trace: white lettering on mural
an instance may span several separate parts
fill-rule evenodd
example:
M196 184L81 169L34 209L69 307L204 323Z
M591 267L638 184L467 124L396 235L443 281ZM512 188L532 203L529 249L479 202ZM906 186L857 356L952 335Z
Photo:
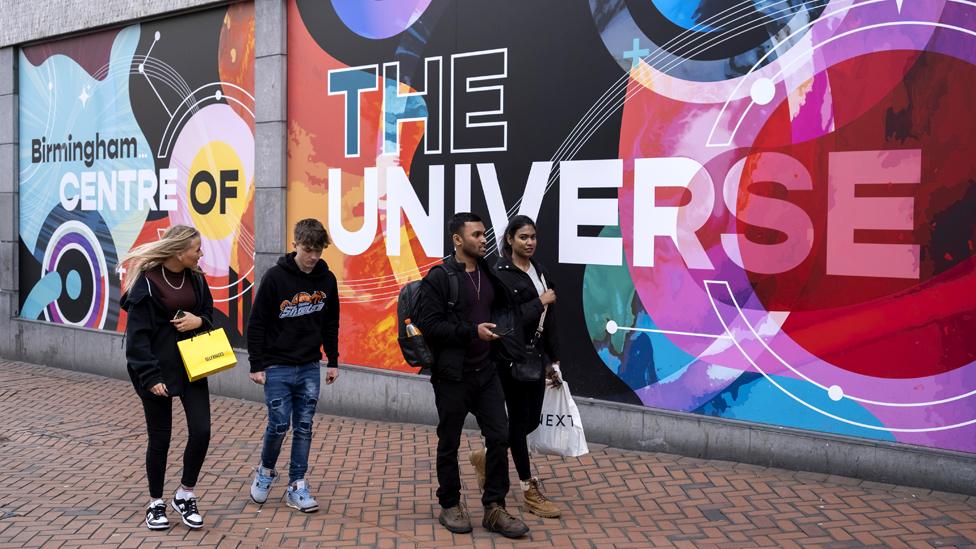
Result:
M617 199L605 198L580 199L579 190L585 188L620 188L623 183L623 161L619 159L597 160L564 161L560 163L560 182L559 259L560 263L611 265L620 265L622 261L622 239L618 237L582 237L578 235L580 226L616 226L618 222L618 210Z
M158 178L154 170L137 170L125 169L109 171L94 169L77 172L70 171L62 173L59 185L59 202L67 210L95 211L102 210L110 211L140 209L171 211L177 209L177 186L175 182L178 173L173 169L161 169ZM69 134L64 142L49 142L46 136L31 139L31 164L52 163L79 163L90 169L101 160L115 160L139 157L138 140L135 136L104 138L97 132L91 140L75 140L73 135Z
M827 275L893 278L918 278L919 245L873 243L854 238L854 230L911 230L915 200L910 197L856 197L855 186L873 184L917 184L920 180L921 152L917 150L895 151L860 151L830 154L827 182L831 202L826 221ZM763 275L789 272L807 258L812 248L814 225L807 211L786 200L757 194L749 188L755 182L773 182L795 192L813 188L811 175L799 161L782 153L754 153L734 164L724 180L722 198L731 214L748 225L777 231L786 237L775 243L757 243L738 233L720 234L721 248L738 266ZM717 201L712 179L700 163L687 157L636 159L634 165L633 236L633 267L653 267L656 238L668 239L691 270L714 268L696 232L708 222ZM360 229L350 232L343 221L341 169L329 169L329 228L338 249L350 256L365 252L373 243L379 226L380 180L386 181L386 251L389 256L401 255L401 230L408 221L427 257L443 257L445 205L445 166L430 165L427 173L426 205L419 197L416 188L401 166L373 167L364 169L364 217ZM611 227L619 225L619 197L580 197L581 189L618 189L623 186L624 166L622 159L562 161L559 165L558 262L566 264L621 266L624 262L622 236L580 236L580 227ZM501 195L502 186L492 163L478 163L476 169L498 246L510 212ZM536 161L531 167L517 212L535 219L539 214L553 163ZM471 164L454 165L454 212L470 210L472 193ZM679 206L657 206L655 196L660 188L680 188L691 198ZM744 185L752 207L735 211L740 185ZM747 161L752 166L750 183L740 182ZM78 188L78 180L66 177L61 186Z
M384 144L381 154L399 154L400 125L411 122L424 124L425 154L436 154L442 152L443 112L443 89L442 56L425 58L424 91L404 92L399 84L400 62L384 62L382 73L376 64L328 70L327 95L341 97L344 103L344 155L348 158L360 157L362 97L369 93L382 94ZM508 123L503 119L505 91L503 82L508 72L508 49L496 49L452 54L450 58L450 153L478 153L508 150ZM478 110L466 110L468 103L479 104Z
M177 169L166 168L160 170L158 179L153 169L129 170L66 172L62 175L59 186L59 201L66 210L96 211L101 210L111 211L148 210L173 211L177 209ZM132 199L133 189L136 196Z
M363 218L357 230L349 230L343 216L342 170L330 168L328 196L329 228L338 249L349 255L363 254L374 244L384 203L386 255L400 256L408 222L425 254L433 259L444 256L445 165L429 165L424 191L421 174L409 174L395 162L400 150L401 123L423 124L426 154L508 151L508 128L505 119L505 82L508 72L508 50L503 48L452 54L447 63L441 56L424 59L423 83L411 82L412 91L400 83L399 61L329 70L327 95L342 97L344 120L343 145L346 158L361 156L363 98L371 93L381 96L383 135L377 157L394 159L363 170L362 203L354 195L350 206L362 204ZM814 223L807 211L776 193L774 197L753 187L773 186L800 193L814 189L811 175L800 161L780 152L755 152L735 162L722 182L720 199L711 176L699 160L683 157L634 159L633 171L632 234L631 264L637 268L654 268L656 246L664 245L676 250L689 269L710 270L715 268L698 234L714 217L717 203L742 225L778 235L759 242L735 231L720 235L717 251L751 273L778 274L794 269L810 256L814 242ZM558 167L558 259L565 264L621 266L625 261L624 235L593 235L595 231L619 226L619 189L624 186L624 161L620 159L533 162L517 208L506 205L494 163L454 164L454 212L472 209L472 178L476 172L498 248L510 215L516 211L537 220L552 171ZM863 197L854 195L857 186L880 184L919 184L922 158L920 150L831 152L827 166L826 273L831 275L906 278L919 278L919 246L911 243L891 244L871 241L863 231L903 231L913 229L915 199L903 196ZM660 190L681 192L679 204L657 204ZM81 203L91 202L83 180L68 179L63 185L83 188ZM450 112L443 117L445 90ZM748 166L749 181L742 181ZM445 119L448 136L443 137Z

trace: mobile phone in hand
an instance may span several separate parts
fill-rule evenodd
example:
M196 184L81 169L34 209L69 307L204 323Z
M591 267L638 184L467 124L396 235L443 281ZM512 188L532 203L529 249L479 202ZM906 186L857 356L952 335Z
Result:
M179 309L174 316L173 320L177 320L184 317L187 314L181 309Z
M509 328L503 331L491 331L497 336L500 337L504 336L509 335L514 331L514 328ZM497 330L497 326L496 329Z

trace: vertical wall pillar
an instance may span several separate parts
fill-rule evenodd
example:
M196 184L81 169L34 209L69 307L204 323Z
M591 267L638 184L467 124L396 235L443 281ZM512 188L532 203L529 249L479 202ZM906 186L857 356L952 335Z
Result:
M0 48L0 354L10 356L14 347L14 335L11 318L18 314L18 250L19 228L18 199L18 150L19 132L18 123L17 52L15 47Z
M255 53L256 140L255 244L255 280L258 281L286 248L286 215L287 157L286 153L287 135L287 91L286 87L287 51L287 13L285 0L255 0Z

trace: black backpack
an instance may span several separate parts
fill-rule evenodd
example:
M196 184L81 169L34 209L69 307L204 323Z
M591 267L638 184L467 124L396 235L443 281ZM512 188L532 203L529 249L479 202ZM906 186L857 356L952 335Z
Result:
M434 357L423 337L407 337L405 320L409 318L414 325L420 328L417 322L420 312L420 304L422 297L422 286L423 280L416 280L405 285L399 292L397 308L398 342L402 355L407 363L412 366L427 369L433 368ZM459 285L456 272L452 269L438 265L432 268L443 268L448 277L450 289L450 294L448 305L451 311L455 310L459 296Z

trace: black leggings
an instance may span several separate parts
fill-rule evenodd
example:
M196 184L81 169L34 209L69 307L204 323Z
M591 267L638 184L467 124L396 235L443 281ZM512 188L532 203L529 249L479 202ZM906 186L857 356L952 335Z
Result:
M204 380L185 385L184 394L180 397L187 420L188 440L184 453L181 483L190 489L196 485L208 449L210 438L210 409L208 383ZM172 430L172 397L160 397L142 390L137 390L144 408L148 434L148 445L146 455L146 469L151 498L162 498L166 466Z
M509 444L513 461L521 481L527 481L532 477L526 437L538 427L542 408L545 386L545 377L536 382L524 382L515 380L511 377L509 365L498 365L498 372L502 385L508 411L509 423Z

